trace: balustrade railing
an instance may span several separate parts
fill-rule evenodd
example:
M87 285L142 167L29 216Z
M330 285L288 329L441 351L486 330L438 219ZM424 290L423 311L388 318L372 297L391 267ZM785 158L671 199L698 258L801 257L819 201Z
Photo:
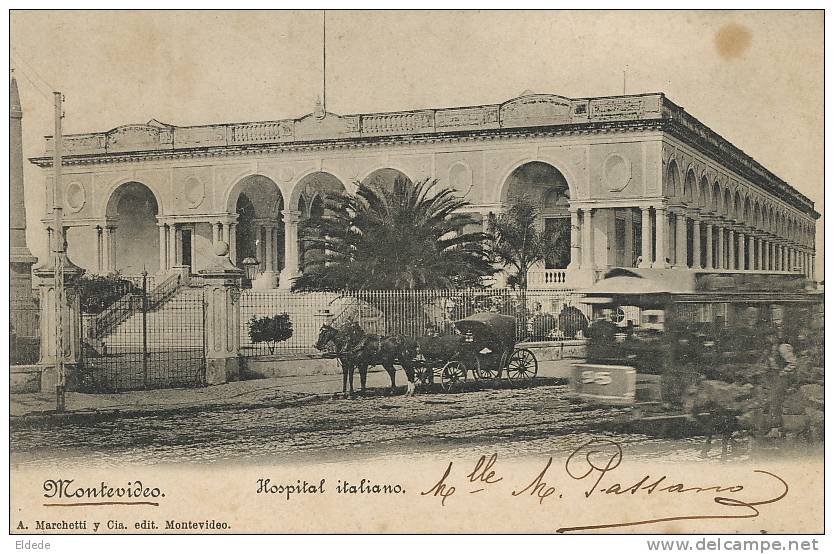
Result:
M539 269L528 272L528 286L535 287L553 287L568 288L568 272L564 269Z

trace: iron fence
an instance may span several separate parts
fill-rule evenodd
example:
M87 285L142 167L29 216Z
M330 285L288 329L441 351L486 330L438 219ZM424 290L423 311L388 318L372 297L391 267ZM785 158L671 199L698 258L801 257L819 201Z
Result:
M145 285L137 292L133 289L110 303L108 311L120 314L118 318L102 318L100 314L84 314L82 321L82 366L79 372L79 389L88 392L111 392L124 390L147 389L203 385L205 381L205 306L203 288L182 287L161 297Z
M241 356L312 354L316 352L314 346L325 315L340 295L335 293L316 292L312 293L296 293L280 290L267 290L263 291L243 290L240 299L240 328ZM282 314L287 314L293 330L290 338L274 345L266 342L253 342L250 334L253 319L276 316Z
M14 335L19 337L36 338L40 336L40 308L35 302L31 302L16 301L12 298L10 308L10 321L12 328L11 330Z
M355 291L335 293L294 293L287 291L244 291L241 297L241 352L243 356L310 354L316 353L314 346L322 324L327 320L338 327L355 320L368 334L423 336L429 334L448 334L454 332L454 322L477 312L494 312L515 317L517 322L516 334L519 341L546 341L572 339L586 330L590 314L590 307L581 303L581 295L571 290L446 289L442 290L425 290ZM250 335L253 319L275 316L286 313L294 332L289 339L275 344L253 341Z

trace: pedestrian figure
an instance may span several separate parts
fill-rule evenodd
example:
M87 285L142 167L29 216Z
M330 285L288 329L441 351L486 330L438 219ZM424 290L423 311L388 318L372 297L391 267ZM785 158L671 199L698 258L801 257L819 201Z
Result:
M778 328L768 336L769 349L767 357L767 380L770 390L769 414L770 418L770 431L767 438L777 438L781 435L780 430L782 426L783 405L785 397L794 390L796 383L797 359L793 347L785 341L783 329Z

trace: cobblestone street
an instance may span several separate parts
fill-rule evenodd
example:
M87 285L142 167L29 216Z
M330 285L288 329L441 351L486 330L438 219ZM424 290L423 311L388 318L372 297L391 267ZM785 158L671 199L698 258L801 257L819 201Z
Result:
M16 427L12 431L12 463L26 466L61 465L81 465L120 466L134 464L209 463L231 461L237 464L271 464L312 460L323 462L376 457L406 457L419 453L452 455L479 450L498 453L504 457L566 453L592 437L614 436L629 449L632 456L682 460L697 460L703 438L679 439L653 438L642 435L615 435L602 429L618 414L615 410L593 409L568 401L568 387L554 378L541 378L532 383L498 388L479 384L457 394L425 393L411 399L402 395L386 396L381 388L370 389L367 396L352 399L324 398L289 407L208 407L204 409L105 418L95 421L68 421Z

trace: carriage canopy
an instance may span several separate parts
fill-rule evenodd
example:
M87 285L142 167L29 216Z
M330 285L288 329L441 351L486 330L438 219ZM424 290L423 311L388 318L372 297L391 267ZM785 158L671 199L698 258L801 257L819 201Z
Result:
M506 350L511 350L514 346L516 342L516 319L512 316L503 315L490 312L478 312L464 319L456 321L455 325L458 330L463 333L471 333L476 339L495 343L501 346Z

